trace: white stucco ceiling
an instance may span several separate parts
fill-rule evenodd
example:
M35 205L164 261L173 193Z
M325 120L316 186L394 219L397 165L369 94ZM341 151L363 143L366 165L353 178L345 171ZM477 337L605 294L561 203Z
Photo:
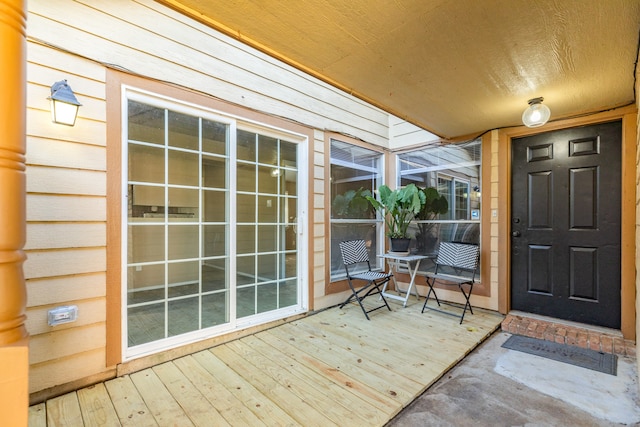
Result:
M530 98L543 96L552 113L551 120L590 113L625 105L634 101L634 78L640 26L640 0L235 0L162 0L167 4L244 41L444 138L471 136L490 129L521 124L521 115Z

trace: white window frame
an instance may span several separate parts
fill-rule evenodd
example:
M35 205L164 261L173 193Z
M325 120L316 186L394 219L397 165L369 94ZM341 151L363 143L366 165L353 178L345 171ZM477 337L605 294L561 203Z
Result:
M330 138L330 152L333 141L352 146L380 154L380 166L376 169L334 158L330 155L330 167L336 165L372 173L378 175L379 179L379 186L385 184L385 153L355 144L336 138ZM347 219L333 218L329 214L330 220L329 228L330 242L334 224L360 224L367 223L376 224L377 252L378 255L384 253L385 245L385 227L384 218L376 211L376 219ZM346 279L346 272L333 273L333 267L331 264L332 255L330 253L330 261L329 270L331 283L332 282ZM377 257L370 260L372 268L379 269L383 267L383 260ZM328 209L331 213L331 205L333 196L331 188L328 195L329 203ZM329 252L331 252L331 245L329 245ZM373 190L377 191L377 187Z

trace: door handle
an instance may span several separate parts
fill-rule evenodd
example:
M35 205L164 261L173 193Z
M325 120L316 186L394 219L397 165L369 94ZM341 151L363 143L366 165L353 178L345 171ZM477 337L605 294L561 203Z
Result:
M520 237L521 235L520 231L513 231L512 234L513 237Z

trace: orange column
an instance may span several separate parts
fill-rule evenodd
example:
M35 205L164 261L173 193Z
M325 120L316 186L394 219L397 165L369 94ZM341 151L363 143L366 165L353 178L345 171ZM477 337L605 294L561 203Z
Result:
M28 415L28 334L25 327L26 291L23 269L26 228L25 144L26 88L26 8L24 0L0 0L0 81L2 85L0 100L0 410L1 424L9 426L26 426Z

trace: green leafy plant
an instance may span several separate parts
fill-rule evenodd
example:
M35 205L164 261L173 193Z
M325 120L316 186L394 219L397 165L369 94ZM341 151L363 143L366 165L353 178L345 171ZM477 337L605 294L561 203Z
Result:
M416 214L415 218L419 220L432 220L436 218L438 214L444 214L448 212L448 201L444 195L440 195L436 188L432 187L426 187L421 189L421 190L425 196L425 202L420 211Z
M448 201L444 195L440 195L436 188L432 187L421 188L421 192L425 195L425 202L422 208L415 218L420 221L428 221L436 219L439 214L444 214L448 212ZM419 253L429 253L434 251L434 247L437 242L437 232L432 231L432 228L438 224L431 222L417 222L418 231L416 234L416 246Z
M393 239L400 238L409 238L407 231L410 223L413 219L421 210L426 200L425 194L414 184L410 184L406 186L398 189L392 190L387 186L383 185L379 187L378 192L379 200L369 196L367 198L373 207L383 215L387 226L387 236Z
M335 218L344 218L353 219L370 218L373 212L372 207L367 198L368 197L372 196L371 191L362 187L357 190L349 190L342 194L337 195L332 202L332 216Z

